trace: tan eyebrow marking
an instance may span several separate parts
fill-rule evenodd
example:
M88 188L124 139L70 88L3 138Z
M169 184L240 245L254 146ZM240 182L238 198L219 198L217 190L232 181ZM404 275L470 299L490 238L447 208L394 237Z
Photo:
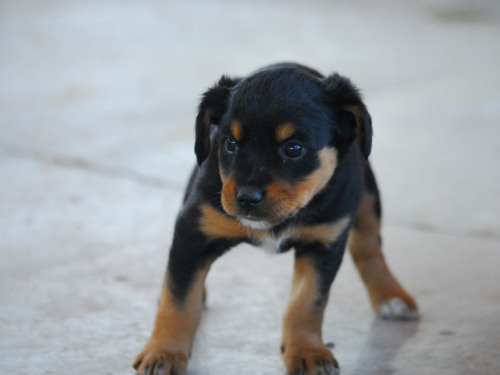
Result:
M236 141L241 141L243 137L243 131L241 123L237 120L233 120L230 126L231 133L233 137Z
M275 135L276 139L279 143L289 138L295 133L295 129L291 123L285 123L280 125L276 128Z

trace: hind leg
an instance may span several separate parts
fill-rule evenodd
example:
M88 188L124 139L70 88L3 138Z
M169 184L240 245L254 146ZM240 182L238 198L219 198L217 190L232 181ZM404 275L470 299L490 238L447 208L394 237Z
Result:
M365 176L365 193L356 215L355 222L348 239L348 246L356 266L367 289L372 306L379 316L385 319L406 320L418 319L417 306L414 300L403 288L392 274L387 265L381 250L380 223L381 213L379 195L373 174L367 164Z

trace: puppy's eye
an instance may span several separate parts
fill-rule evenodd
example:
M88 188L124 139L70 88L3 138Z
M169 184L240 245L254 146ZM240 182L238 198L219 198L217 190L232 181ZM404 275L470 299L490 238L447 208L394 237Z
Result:
M233 139L229 137L224 140L224 145L226 150L231 153L235 151L236 149L236 141Z
M283 150L284 154L289 158L294 159L298 158L303 155L305 151L305 147L299 143L297 142L289 142L284 145Z

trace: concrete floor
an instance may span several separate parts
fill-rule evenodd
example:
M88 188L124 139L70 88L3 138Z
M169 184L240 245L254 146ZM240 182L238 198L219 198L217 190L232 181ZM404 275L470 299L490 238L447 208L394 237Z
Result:
M290 60L306 63L325 73L337 71L352 78L362 89L374 121L375 134L372 160L382 188L385 212L384 244L389 263L420 304L423 319L412 323L391 323L375 319L351 260L347 256L332 291L324 326L324 340L332 342L343 375L413 374L500 374L500 66L500 5L497 0L483 1L280 1L43 1L3 0L0 9L0 372L22 374L133 374L130 364L150 333L175 218L187 176L193 162L193 126L198 97L223 73L239 76L271 62ZM243 245L220 259L208 277L209 305L202 321L188 374L284 374L279 351L281 316L289 294L292 254L273 257Z

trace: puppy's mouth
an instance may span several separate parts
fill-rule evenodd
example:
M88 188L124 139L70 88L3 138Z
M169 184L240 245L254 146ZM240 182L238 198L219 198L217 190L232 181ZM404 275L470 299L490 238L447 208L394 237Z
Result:
M274 227L278 225L283 223L296 215L299 210L298 206L297 208L291 211L287 214L283 216L276 217L265 215L264 217L260 217L251 214L247 215L236 215L235 217L239 223L248 228L254 230L269 230Z
M237 218L238 221L244 226L251 229L256 230L268 230L274 226L274 224L273 224L267 220L260 219L256 218L250 218L247 217L243 218Z

